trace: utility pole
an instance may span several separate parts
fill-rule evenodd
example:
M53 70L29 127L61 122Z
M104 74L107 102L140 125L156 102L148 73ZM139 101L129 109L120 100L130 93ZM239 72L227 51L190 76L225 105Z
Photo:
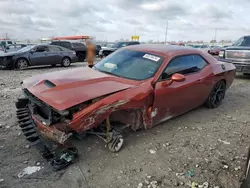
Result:
M165 40L165 45L167 43L167 39L168 31L168 19L166 25Z
M5 35L5 39L8 39L8 33L6 31Z
M217 28L215 28L215 35L214 39L216 42L217 34Z

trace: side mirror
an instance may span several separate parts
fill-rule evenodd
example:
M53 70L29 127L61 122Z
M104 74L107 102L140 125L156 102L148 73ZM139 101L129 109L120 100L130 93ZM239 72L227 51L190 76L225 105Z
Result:
M181 74L176 73L172 75L171 80L174 82L181 82L185 81L185 76Z
M181 74L176 73L172 75L170 80L166 81L168 82L163 82L163 86L167 86L166 87L170 85L174 82L181 82L185 81L185 76Z

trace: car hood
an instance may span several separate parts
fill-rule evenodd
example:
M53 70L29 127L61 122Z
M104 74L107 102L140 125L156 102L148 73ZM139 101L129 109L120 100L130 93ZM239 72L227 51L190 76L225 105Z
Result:
M76 105L92 99L123 90L132 87L138 83L136 82L124 79L114 76L106 74L100 72L87 67L84 68L77 68L73 69L49 73L32 77L23 81L23 87L38 98L54 108L58 110L64 110Z
M0 56L1 57L11 56L23 54L23 52L19 52L15 51L13 52L2 53L4 54L1 53Z
M232 46L225 48L225 50L250 50L250 47L240 46Z

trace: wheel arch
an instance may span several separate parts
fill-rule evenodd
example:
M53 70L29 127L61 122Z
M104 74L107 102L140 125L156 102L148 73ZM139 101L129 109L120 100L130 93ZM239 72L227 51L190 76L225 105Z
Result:
M26 57L17 57L14 63L14 68L16 68L18 60L23 59L25 59L28 63L29 67L31 65L29 59Z
M66 58L70 59L71 62L73 60L68 56L64 56L62 59L62 60Z

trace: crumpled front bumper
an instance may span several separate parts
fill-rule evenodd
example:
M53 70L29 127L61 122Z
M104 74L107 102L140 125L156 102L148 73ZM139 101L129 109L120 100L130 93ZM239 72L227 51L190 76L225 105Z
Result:
M69 136L60 131L46 126L38 123L36 121L32 116L28 107L29 100L27 98L18 99L16 103L17 112L16 113L18 120L19 125L23 134L26 138L27 141L29 141L31 146L35 146L39 152L52 166L54 170L58 170L62 169L71 164L78 155L77 149L68 143L66 146L66 142ZM51 147L51 143L58 146L56 149ZM49 140L50 144L47 144Z

